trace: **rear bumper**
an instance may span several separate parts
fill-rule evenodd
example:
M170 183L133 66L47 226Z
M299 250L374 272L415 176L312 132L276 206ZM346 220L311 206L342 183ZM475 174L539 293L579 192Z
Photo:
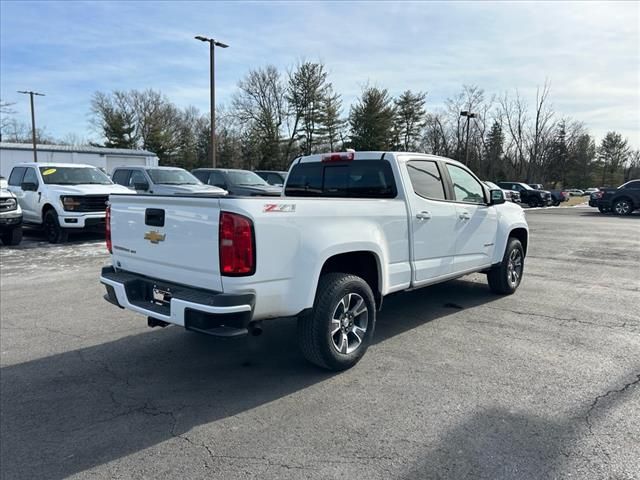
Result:
M100 280L107 290L104 299L115 305L165 322L210 335L223 336L233 336L246 334L248 326L252 319L255 302L255 292L229 294L194 288L123 271L117 271L112 267L103 267ZM166 292L162 300L158 300L158 292Z

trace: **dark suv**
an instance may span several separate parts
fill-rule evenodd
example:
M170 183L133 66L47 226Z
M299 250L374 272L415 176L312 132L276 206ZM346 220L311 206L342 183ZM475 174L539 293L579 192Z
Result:
M597 207L601 213L607 213L611 211L618 215L630 215L636 209L640 209L640 179L636 179L627 182L616 189L601 188L599 192L592 194L588 205Z
M498 186L503 189L514 190L520 193L522 203L526 203L531 207L536 207L547 206L551 204L553 200L550 192L545 190L537 190L525 183L521 182L506 182L497 182Z

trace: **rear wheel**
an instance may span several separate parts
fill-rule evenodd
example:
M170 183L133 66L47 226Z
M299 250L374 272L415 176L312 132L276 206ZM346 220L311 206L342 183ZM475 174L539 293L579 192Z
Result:
M524 250L520 241L516 238L510 237L502 260L500 264L490 270L487 276L490 289L495 293L502 294L511 294L515 292L522 280L524 269Z
M20 245L22 238L22 227L18 227L3 233L1 237L3 244L13 246Z
M370 287L363 279L354 275L339 273L324 274L320 279L312 312L300 317L298 321L298 340L303 354L307 360L316 365L330 370L339 371L352 367L362 358L371 342L374 332L376 317L375 301Z
M612 205L613 210L616 215L629 215L633 212L633 207L629 199L623 198L625 199L620 199L614 202L613 207Z
M530 207L535 208L533 207L538 207L539 205L538 199L534 197L534 198L529 199L528 203Z
M60 226L58 216L55 210L51 209L45 213L44 220L44 227L45 233L47 240L51 243L63 243L67 240L68 236L68 232Z

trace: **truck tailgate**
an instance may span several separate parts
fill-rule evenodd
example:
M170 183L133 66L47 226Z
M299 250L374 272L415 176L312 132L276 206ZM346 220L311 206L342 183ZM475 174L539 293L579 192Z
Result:
M154 278L216 291L223 291L219 265L219 198L205 196L191 197L131 195L112 195L110 199L111 209L111 234L113 258L113 264L116 268Z

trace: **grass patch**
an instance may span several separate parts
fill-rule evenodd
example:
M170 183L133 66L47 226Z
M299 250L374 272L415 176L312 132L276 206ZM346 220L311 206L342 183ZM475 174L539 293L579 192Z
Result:
M560 206L565 207L570 207L584 203L588 203L590 197L586 196L572 196L574 197L570 197L568 201L564 202L561 203Z

